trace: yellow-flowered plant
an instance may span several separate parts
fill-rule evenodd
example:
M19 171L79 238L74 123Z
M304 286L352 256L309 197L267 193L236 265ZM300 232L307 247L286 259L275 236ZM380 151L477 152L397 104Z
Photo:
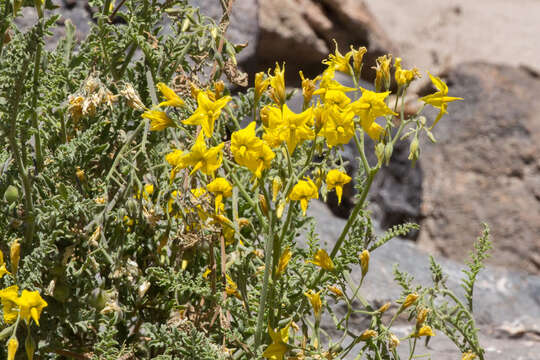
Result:
M402 295L381 304L373 303L362 285L378 272L375 250L393 237L417 228L412 223L399 226L382 235L374 230L367 205L372 184L379 181L384 166L393 166L393 149L409 149L411 164L420 159L423 135L435 143L432 129L457 99L441 78L429 75L436 91L419 99L416 113L404 101L421 72L400 58L385 54L377 59L375 71L364 66L364 59L374 59L365 47L340 44L322 61L323 71L317 75L310 69L288 74L284 62L249 76L238 67L236 55L244 45L231 43L227 38L228 13L217 23L185 1L94 1L99 13L88 37L80 41L73 26L66 20L64 41L52 50L43 46L43 38L55 24L51 1L8 1L0 10L0 133L1 180L0 220L0 299L2 315L0 358L20 357L23 342L27 358L135 358L260 359L289 360L365 358L397 360L402 352L414 358L417 342L458 328L461 338L451 334L464 358L483 357L472 319L472 289L463 301L455 301L433 264L435 286L428 288L413 284L397 269L395 275L403 289ZM338 235L330 237L313 218L323 201L346 219ZM24 32L14 20L25 6L34 6L41 21ZM395 324L408 320L408 327L400 341ZM440 111L433 121L422 113L430 105ZM369 326L357 330L352 326L353 315ZM297 91L284 81L297 75ZM363 81L375 76L373 88ZM242 89L252 79L254 89Z

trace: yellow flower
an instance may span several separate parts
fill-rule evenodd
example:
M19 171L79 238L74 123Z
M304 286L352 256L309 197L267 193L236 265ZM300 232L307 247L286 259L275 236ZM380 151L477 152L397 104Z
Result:
M18 341L15 337L11 337L9 341L8 342L7 347L8 349L7 360L14 360L19 345Z
M81 117L82 117L83 113L83 106L84 98L81 96L77 96L69 95L68 98L69 105L68 107L68 111L71 117L76 124Z
M344 295L342 291L339 288L335 286L328 286L328 290L332 292L332 293L338 297L344 297Z
M142 195L145 200L148 200L150 195L152 195L154 191L154 187L153 184L145 184L142 193ZM135 196L134 197L138 199L139 199L141 195L141 191L139 190L137 190L137 192Z
M241 296L237 289L238 289L238 286L237 285L227 273L226 276L226 286L225 290L228 295L234 296L240 299L241 299Z
M291 111L285 103L282 112L279 108L271 107L266 111L268 115L267 121L268 125L265 130L266 132L263 138L272 148L284 142L286 142L289 153L293 153L297 145L306 140L313 139L315 135L313 130L308 126L312 124L313 118L312 108L309 108L301 113L297 114Z
M333 67L329 67L323 72L319 86L319 89L312 94L316 95L320 95L322 100L325 101L325 96L327 92L331 90L335 90L343 92L348 92L357 90L354 88L346 87L342 85L334 79L335 70Z
M305 217L309 201L309 199L318 199L318 190L317 188L311 179L307 178L307 180L300 180L292 189L288 197L289 200L300 201L301 207Z
M270 93L273 100L276 104L281 106L285 104L286 97L285 86L284 73L285 69L284 64L282 70L278 63L277 63L274 71L274 75L269 77L270 81L271 91Z
M231 146L230 148L235 160L238 164L249 168L254 166L259 153L262 151L263 142L255 134L255 129L256 123L252 121L246 128L233 132L231 138Z
M270 83L270 79L264 79L264 72L260 72L255 74L254 95L254 99L256 104L258 102L262 95L267 89Z
M146 110L140 117L151 119L150 128L151 131L161 131L168 127L176 127L175 123L169 118L165 112L158 110Z
M390 68L392 57L392 55L388 54L390 55L385 55L377 58L376 63L376 67L373 68L376 70L375 87L375 91L379 93L382 89L387 90L390 88L390 80L391 82L390 73Z
M362 273L362 277L364 277L367 273L369 269L370 254L368 250L366 249L365 251L364 249L360 255L361 269Z
M165 160L174 168L171 170L170 181L172 182L174 179L178 171L186 167L183 162L184 155L184 151L177 149L176 149L172 152L165 155Z
M225 178L219 177L210 182L207 186L207 190L215 195L215 210L217 214L222 204L222 199L225 197L230 197L232 194L232 186Z
M17 304L20 310L20 317L29 323L31 317L35 322L39 327L39 319L42 311L44 307L48 306L47 302L42 299L38 291L31 291L23 290L21 296L17 300Z
M364 55L367 51L366 47L359 47L359 49L358 50L354 50L353 46L351 44L351 48L350 52L352 53L353 63L353 68L356 75L359 76L361 72L363 64L363 57Z
M205 136L209 138L213 133L215 121L220 117L222 108L226 106L231 99L231 96L226 96L214 101L211 100L206 92L200 91L197 96L198 107L192 115L188 119L181 121L185 124L190 125L201 125Z
M11 245L10 248L10 253L11 269L14 274L18 273L17 272L20 259L20 256L21 246L18 240L19 239L15 239ZM0 267L0 278L6 273L10 273L5 269L5 265L3 259L3 255L0 250L0 264L2 264Z
M10 324L14 322L17 318L19 314L17 302L18 298L18 291L19 289L17 285L14 285L7 288L0 290L0 298L3 308L3 315L5 323Z
M418 331L412 334L411 333L411 337L415 337L430 336L435 336L435 334L432 329L429 325L423 325Z
M334 40L336 46L334 54L329 54L329 59L322 60L322 63L326 65L330 68L332 68L338 71L351 75L352 71L350 64L350 59L354 53L349 52L343 56L339 51L337 42Z
M389 308L390 308L391 304L392 303L388 302L384 304L377 310L377 312L382 313L386 312Z
M462 354L462 359L460 360L472 360L476 359L477 355L472 352L468 351L468 352Z
M314 264L328 271L333 271L334 269L334 265L332 260L324 249L319 249L314 255L312 260L310 260L306 261Z
M312 80L305 78L302 71L298 71L302 81L302 90L304 101L304 108L308 106L316 89L316 83L319 79L320 81L320 76L318 76Z
M447 96L448 92L448 87L439 77L435 77L428 73L429 76L434 85L439 91L421 98L419 99L431 105L436 108L441 109L437 117L432 125L430 129L433 128L443 115L447 113L447 103L457 100L463 100L463 98L455 97L451 97Z
M276 274L276 279L280 277L284 273L289 262L292 256L292 254L289 248L287 247L283 252L280 257L279 260L277 267Z
M289 350L289 346L287 344L289 337L289 331L290 323L283 328L276 331L269 326L269 334L272 340L272 342L265 350L262 355L265 358L273 360L283 360L285 353Z
M417 327L423 324L427 318L428 314L429 314L430 310L429 308L422 308L419 312L418 310L416 326L418 326Z
M178 161L179 165L176 167L183 168L191 165L193 168L189 175L191 175L198 170L207 175L213 175L216 170L221 166L223 154L222 150L224 146L223 142L218 145L208 149L204 141L203 132L201 132L198 137L195 143L191 148L189 153L183 155Z
M304 294L309 300L313 309L315 315L316 321L319 321L320 319L322 308L322 302L320 296L320 291L316 293L312 290L308 290L310 291L304 293Z
M403 310L409 307L418 299L419 295L416 293L412 293L408 295L407 296L401 307L401 310Z
M398 57L395 60L395 78L398 88L405 87L409 85L414 79L422 77L417 68L415 68L408 70L401 68L401 63L402 59Z
M365 341L366 341L373 338L378 336L378 332L374 330L370 329L366 329L360 336L360 340Z
M336 169L334 169L329 171L326 177L326 182L328 191L331 191L332 189L336 189L336 193L338 198L339 205L341 202L343 190L343 186L351 181L351 177L347 175L347 174Z
M184 103L184 101L170 88L166 85L161 82L157 84L158 89L159 89L163 96L167 101L162 102L158 105L159 107L164 106L181 107Z
M276 201L278 194L282 186L282 184L281 179L277 176L275 176L272 181L272 201Z
M180 196L180 192L179 192L176 190L174 190L170 195L169 199L167 202L167 211L170 216L177 217L179 216L178 212L173 206L175 202Z
M325 97L324 101L325 107L332 107L333 105L337 106L341 110L345 110L351 101L351 100L343 91L339 90L329 90L325 93Z
M391 333L390 332L389 339L389 344L391 349L395 349L400 343L399 339L395 334Z
M362 89L362 94L361 98L351 104L352 111L360 117L360 123L362 127L372 139L379 140L380 136L384 130L382 127L375 123L375 119L381 116L392 115L397 116L398 114L394 112L386 105L385 100L390 93L389 91L381 93L370 91L366 89Z
M0 249L0 278L2 278L5 274L9 274L11 273L7 270L6 265L4 261L4 257L2 252ZM13 258L12 260L12 272L14 267L13 264ZM16 239L14 243L17 242L18 244L18 242ZM19 246L19 253L20 251L20 244ZM16 271L17 270L14 270L14 274ZM17 261L17 266L18 264L18 259Z

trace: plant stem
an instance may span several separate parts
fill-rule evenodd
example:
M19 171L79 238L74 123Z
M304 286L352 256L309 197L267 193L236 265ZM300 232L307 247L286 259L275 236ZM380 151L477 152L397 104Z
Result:
M36 169L38 173L42 171L43 163L43 157L41 147L41 143L39 126L37 116L37 101L38 95L40 66L41 56L43 44L42 44L41 38L37 40L37 47L35 55L34 67L33 82L33 89L32 106L31 104L32 111L31 116L32 126L35 130L34 137L35 148L36 164ZM38 24L38 32L41 37L42 35L42 24L41 19Z

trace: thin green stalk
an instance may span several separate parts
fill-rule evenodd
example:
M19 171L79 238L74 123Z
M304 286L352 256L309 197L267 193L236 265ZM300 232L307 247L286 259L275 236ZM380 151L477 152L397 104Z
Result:
M368 161L365 155L364 137L364 133L362 129L358 129L360 130L362 136L359 138L357 133L355 130L354 135L354 140L356 145L358 149L359 154L360 154L363 166L366 174L370 174L369 173L371 169L369 165Z
M272 261L272 254L274 238L273 231L273 219L272 214L273 213L269 212L270 223L268 227L268 232L266 241L265 252L265 267L263 280L263 284L260 298L258 314L256 331L255 336L255 349L257 349L261 343L262 332L263 328L264 316L268 291L269 281L270 277Z
M350 229L350 228L356 219L359 213L363 207L373 181L374 177L380 168L376 167L368 173L368 177L359 201L355 206L349 217L347 222L344 227L330 254L330 258L333 259L338 252ZM316 287L321 278L325 271L324 269L321 269L315 281L311 284L311 288Z
M33 84L32 106L32 111L31 116L32 126L35 130L34 137L35 148L36 164L36 168L38 173L42 171L43 165L43 158L41 146L40 132L39 127L37 116L37 104L39 81L40 66L42 49L43 45L41 39L37 39L37 47L35 55L34 65ZM42 37L42 24L41 19L38 24L39 28L38 32Z

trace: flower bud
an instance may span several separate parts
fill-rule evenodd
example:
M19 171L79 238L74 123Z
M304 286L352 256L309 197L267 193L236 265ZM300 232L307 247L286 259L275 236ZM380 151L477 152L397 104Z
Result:
M404 310L412 305L418 299L419 295L416 293L412 293L408 295L407 296L401 307L401 311Z
M381 164L383 163L384 159L385 145L381 142L379 142L375 147L375 154L378 160L378 163Z
M390 333L389 344L391 349L395 349L400 343L399 339L395 334L391 333Z
M390 161L393 151L393 146L391 142L387 144L386 143L385 150L385 157L386 165L388 165Z
M279 220L282 216L285 208L286 203L285 201L281 201L278 205L276 212L277 217Z
M13 337L9 339L7 346L8 349L7 360L13 360L15 359L15 355L17 351L19 344L19 343L16 337Z
M12 272L15 275L18 269L19 262L20 260L20 256L21 246L18 239L15 239L11 245L10 248L10 256Z
M378 312L382 314L388 310L390 308L391 304L392 303L388 302L386 303L380 307L377 311Z
M277 176L273 178L272 185L272 201L274 201L275 202L280 189L281 189L282 185L281 179Z
M186 17L182 23L181 28L181 32L186 32L188 29L191 23L191 22L189 18L190 17Z
M370 254L368 250L364 250L360 255L361 269L362 273L362 277L364 277L367 273L369 269Z
M387 91L390 87L390 68L392 57L392 55L386 55L379 57L376 61L376 66L374 69L376 70L375 87L375 92Z
M378 332L374 330L368 329L369 330L365 330L360 336L359 339L363 341L366 341L378 336Z
M422 325L425 321L430 311L430 309L428 308L422 308L419 312L418 310L416 326L418 327Z
M342 291L337 287L332 285L333 286L328 286L328 290L332 292L335 296L339 297L343 297L344 295Z
M410 160L414 163L413 164L418 160L420 150L419 147L419 142L417 137L415 136L411 142L410 145L410 152L408 158Z
M263 194L259 194L259 203L264 214L267 215L268 213L268 207L266 199L264 195Z

